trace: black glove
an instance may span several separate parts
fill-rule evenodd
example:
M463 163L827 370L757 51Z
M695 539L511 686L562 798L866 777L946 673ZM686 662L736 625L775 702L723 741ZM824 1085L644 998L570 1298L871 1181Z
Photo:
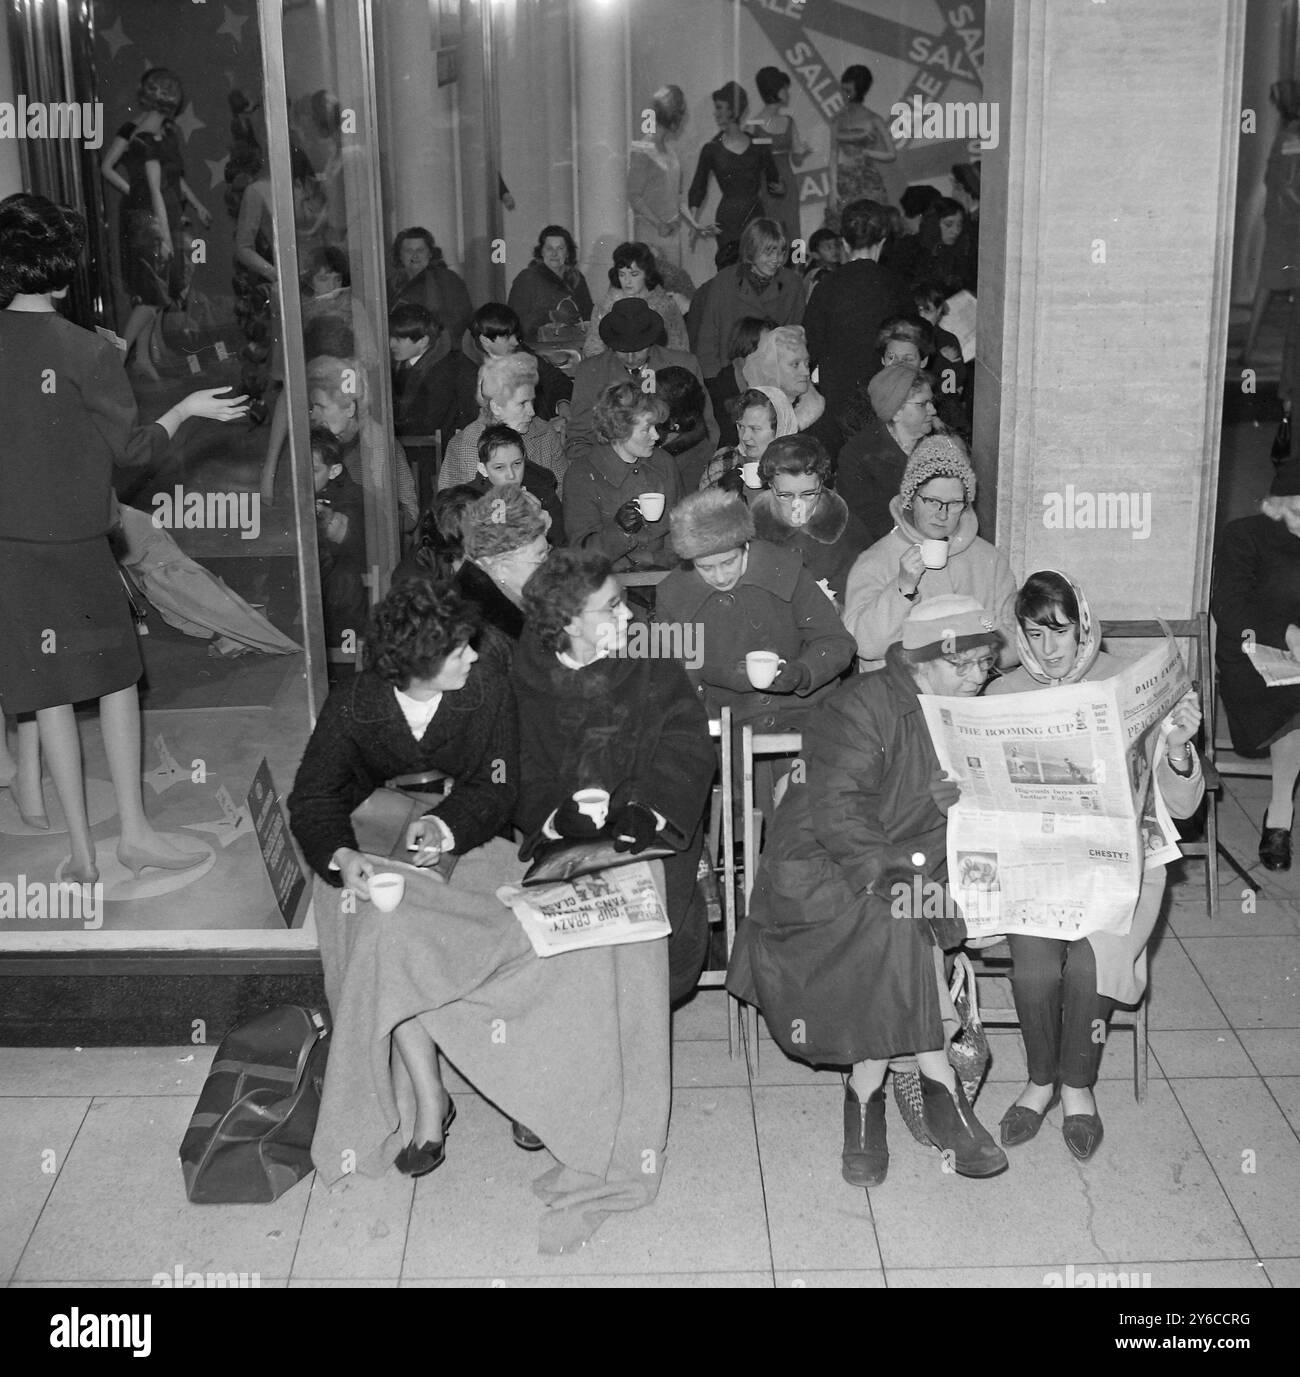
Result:
M609 830L616 838L614 848L616 852L624 852L636 855L647 849L653 841L658 830L657 821L652 811L643 805L636 803L627 803L610 820Z
M552 825L561 837L569 839L586 839L596 836L601 830L590 817L580 811L574 799L570 796L556 812Z
M811 680L811 674L806 664L794 660L783 666L775 679L766 692L776 694L791 694L806 686Z
M633 536L643 530L647 523L635 499L632 499L622 505L614 514L614 521L624 532Z
M721 489L734 495L742 495L745 485L740 467L733 467L725 470L717 485Z

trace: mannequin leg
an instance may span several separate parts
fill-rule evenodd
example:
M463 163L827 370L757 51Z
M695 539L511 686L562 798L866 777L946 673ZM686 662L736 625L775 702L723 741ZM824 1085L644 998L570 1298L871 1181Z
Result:
M127 345L126 356L135 371L152 382L160 380L150 354L150 343L155 319L158 315L156 308L140 303L132 309L124 337Z
M48 829L49 825L45 810L42 786L40 757L39 728L34 716L25 717L17 722L17 761L9 752L4 723L4 714L0 712L0 788L9 787L13 792L21 817L27 825L41 829Z
M262 504L268 508L272 507L276 474L281 452L288 436L287 389L282 387L276 400L271 419L267 450L263 462L260 484L260 499Z
M71 860L66 878L91 883L99 879L95 863L95 849L88 822L82 768L81 747L72 704L67 704L37 711L40 743L44 749L70 834Z
M202 858L200 854L178 850L157 833L145 814L142 797L140 716L136 686L132 685L100 699L100 717L106 752L117 801L121 830L119 856L126 864L128 855L140 861L140 868L156 861L161 868L182 868L185 862L196 863Z

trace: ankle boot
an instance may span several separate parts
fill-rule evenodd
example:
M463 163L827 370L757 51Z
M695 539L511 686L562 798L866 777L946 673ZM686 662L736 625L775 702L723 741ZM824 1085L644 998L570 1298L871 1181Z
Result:
M985 1177L998 1174L1008 1167L1006 1155L976 1118L967 1100L959 1079L954 1091L921 1073L924 1123L933 1145L946 1153L951 1151L953 1167L958 1174L970 1177Z
M883 1085L870 1095L865 1103L860 1101L850 1082L846 1082L844 1108L844 1143L842 1161L842 1175L849 1184L862 1187L878 1186L885 1181L889 1161L886 1135L884 1089Z

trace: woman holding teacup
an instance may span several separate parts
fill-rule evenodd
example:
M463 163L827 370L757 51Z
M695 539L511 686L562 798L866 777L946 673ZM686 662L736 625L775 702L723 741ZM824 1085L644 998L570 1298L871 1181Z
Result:
M890 509L895 528L863 553L852 566L846 590L844 624L857 640L860 667L864 672L883 666L886 649L897 640L903 623L915 606L940 595L958 594L973 598L994 613L1005 643L1000 660L1003 669L1016 665L1014 603L1017 585L1005 557L978 535L978 521L972 508L977 482L962 441L951 435L935 435L920 441L913 451Z
M754 520L744 499L717 487L688 497L670 513L672 549L687 566L670 574L657 588L655 621L698 628L699 663L686 669L711 718L730 706L737 724L750 723L759 731L797 730L810 709L830 692L852 663L856 646L839 621L834 605L805 568L799 552L755 539Z
M683 496L676 463L657 446L659 426L667 420L670 409L658 396L629 381L610 385L593 406L593 418L599 443L571 465L566 476L563 510L569 545L604 553L618 569L661 568L668 564L666 511Z
M523 598L528 621L515 656L513 674L520 724L519 796L515 819L526 839L521 854L529 859L549 840L611 837L616 850L636 857L653 844L670 846L674 853L663 861L667 911L672 930L668 943L668 998L677 1003L693 992L707 951L707 915L696 891L696 874L703 843L703 816L716 765L705 714L680 664L668 658L625 654L632 615L608 558L596 551L558 550L528 581Z
M737 445L720 448L706 468L699 485L701 491L718 486L735 493L756 492L761 489L760 463L767 448L776 438L795 434L799 428L793 405L782 391L775 386L749 387L732 404L738 439Z

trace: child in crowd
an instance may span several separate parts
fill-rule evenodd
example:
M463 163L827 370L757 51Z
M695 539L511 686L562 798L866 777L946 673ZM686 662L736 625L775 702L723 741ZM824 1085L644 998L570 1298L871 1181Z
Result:
M806 291L810 294L819 280L834 271L842 261L842 242L835 232L824 226L814 232L808 242L808 261L804 269Z
M518 483L538 501L552 520L547 535L549 545L561 546L565 544L562 508L559 500L557 479L549 470L527 459L518 432L503 424L492 424L484 429L477 443L478 458L477 475L467 486L482 495L496 488Z
M402 439L431 436L442 428L445 422L438 383L438 344L442 331L441 321L419 302L400 302L389 315L389 350L392 363L392 384L395 434ZM408 454L415 464L421 508L427 505L435 489L437 450L433 444L408 444Z

